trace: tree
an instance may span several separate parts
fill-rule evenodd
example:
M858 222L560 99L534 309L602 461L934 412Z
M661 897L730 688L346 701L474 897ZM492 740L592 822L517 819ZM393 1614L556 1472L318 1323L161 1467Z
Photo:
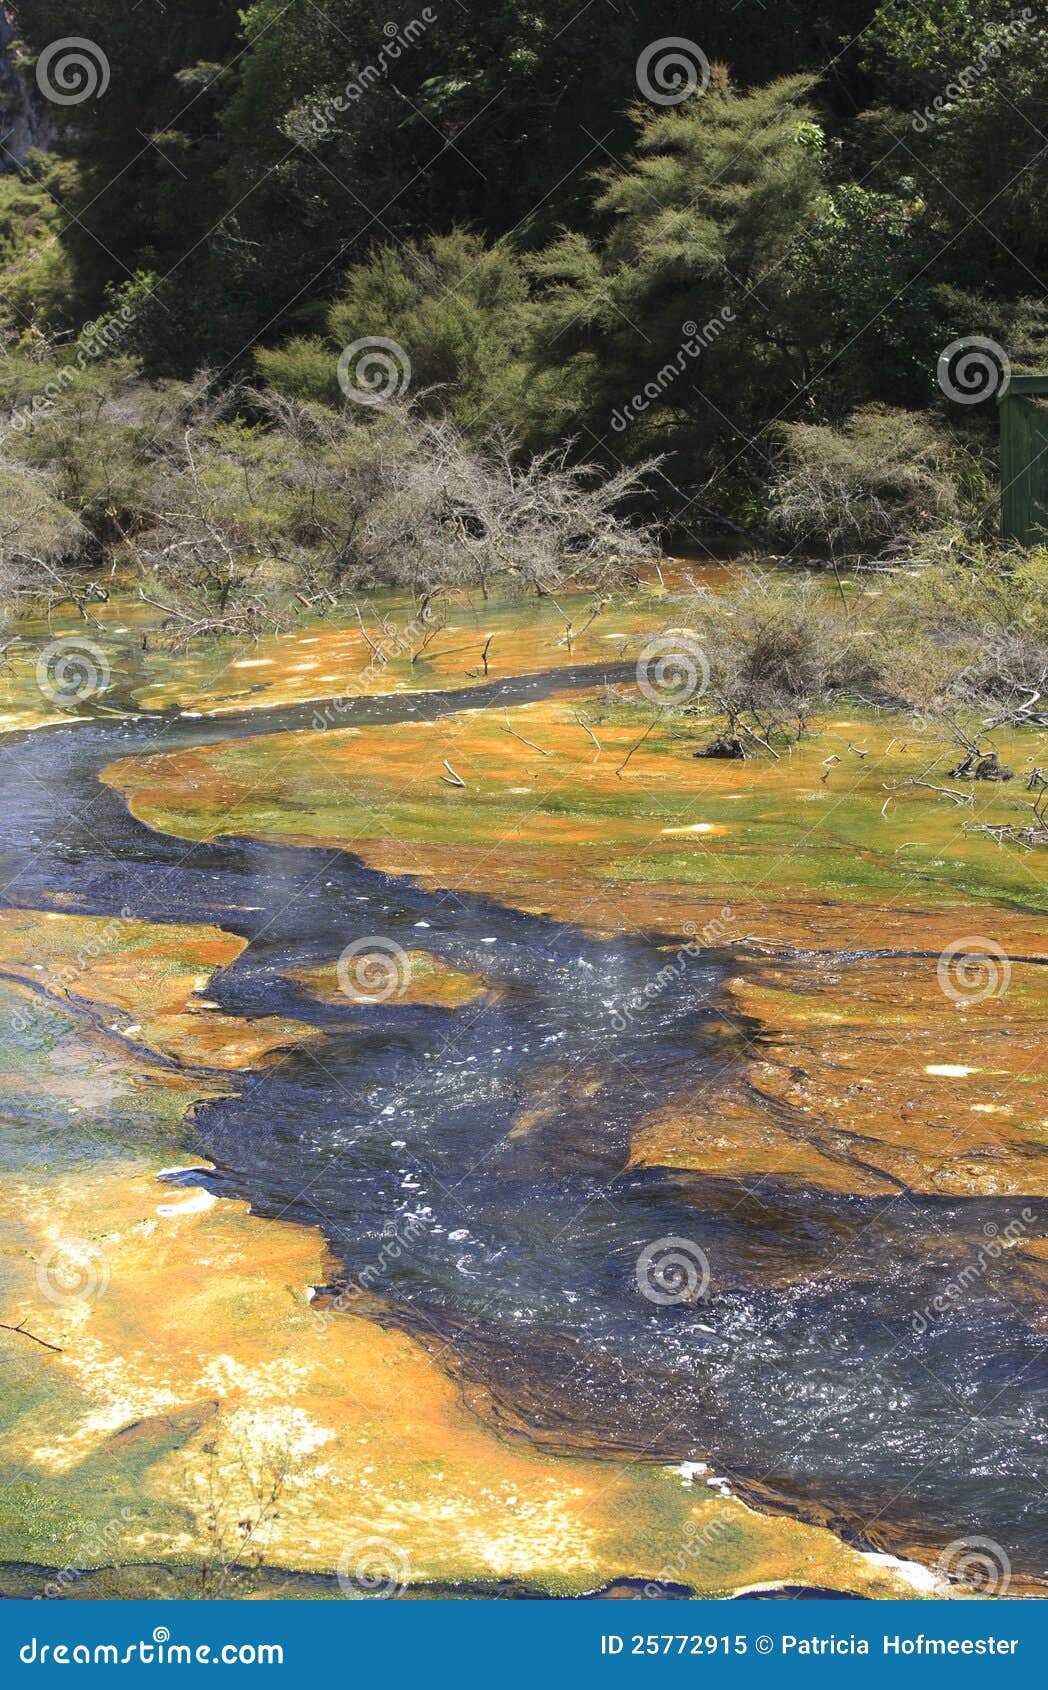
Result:
M715 70L708 90L669 110L636 110L637 145L621 172L607 173L597 207L604 227L601 240L568 234L545 253L538 268L548 287L537 357L563 373L565 403L559 422L566 427L580 408L585 442L630 455L667 445L676 451L669 470L678 485L690 485L706 476L715 457L746 453L756 420L769 413L769 394L787 396L805 377L805 353L794 337L788 264L791 248L813 214L821 189L821 134L806 103L812 79L796 76L740 94L722 70Z
M911 120L903 145L906 167L914 171L943 241L949 243L949 279L1005 293L1036 292L1048 258L1048 241L1043 214L1048 175L1044 136L1048 126L1048 62L1042 12L1034 6L1019 7L1010 0L933 0L914 8L892 0L880 7L867 46L894 103L909 108Z
M419 243L377 247L364 263L351 269L327 314L327 339L296 337L286 347L259 351L258 366L267 383L292 396L339 404L338 357L346 346L369 337L391 338L402 348L410 370L411 390L429 409L448 413L467 430L516 425L522 408L532 310L527 269L510 244L487 247L479 236L454 230Z
M37 60L54 43L67 38L86 39L92 46L88 96L74 104L50 103L57 148L76 154L78 178L65 188L63 242L76 264L80 307L85 316L101 309L106 288L147 267L162 274L180 261L223 211L223 165L218 114L227 90L220 68L235 52L238 12L231 0L188 0L169 8L116 6L112 0L22 0L13 7L19 29ZM61 55L46 74L61 87Z

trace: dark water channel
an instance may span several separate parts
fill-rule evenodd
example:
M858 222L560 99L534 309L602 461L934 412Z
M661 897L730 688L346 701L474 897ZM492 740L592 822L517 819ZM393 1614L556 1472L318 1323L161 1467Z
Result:
M633 1124L726 1059L714 1004L723 961L689 956L670 987L631 1020L621 1007L666 967L667 953L641 937L608 941L477 898L429 891L371 871L349 854L231 840L196 845L150 832L96 776L117 757L309 725L313 706L204 721L172 717L97 720L4 740L0 845L7 902L24 907L219 925L251 941L241 959L214 980L209 994L234 1015L288 1014L320 1025L323 1037L197 1111L198 1149L216 1171L188 1179L323 1230L351 1285L371 1286L401 1323L451 1352L456 1369L489 1387L492 1411L548 1446L706 1461L748 1495L771 1494L869 1544L903 1549L981 1534L1001 1547L1017 1571L1043 1573L1048 1482L1048 1385L1041 1297L1007 1250L921 1331L920 1313L1026 1208L1044 1231L1045 1205L1028 1200L842 1199L626 1166ZM352 940L375 934L432 954L503 987L495 1001L451 1010L399 1003L323 1005L280 977L287 968L329 962ZM707 1291L697 1302L651 1302L639 1289L636 1260L645 1247L668 1238L690 1242L710 1266ZM357 702L352 723L426 718L455 708L462 699L433 693ZM571 679L562 672L470 691L469 704L523 702Z

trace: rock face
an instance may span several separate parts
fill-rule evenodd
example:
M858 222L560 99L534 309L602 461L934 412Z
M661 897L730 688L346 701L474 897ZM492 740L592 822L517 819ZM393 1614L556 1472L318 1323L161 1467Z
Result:
M21 50L16 25L9 8L0 4L0 149L0 172L22 171L31 150L48 148L52 134L51 116L45 101L41 99L33 79L20 64Z

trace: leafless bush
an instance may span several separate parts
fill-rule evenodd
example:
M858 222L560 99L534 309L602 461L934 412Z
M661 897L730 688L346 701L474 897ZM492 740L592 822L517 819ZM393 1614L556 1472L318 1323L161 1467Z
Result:
M693 601L692 616L710 670L707 697L727 720L727 746L736 741L740 756L761 749L774 751L776 742L798 738L807 732L810 716L844 690L866 684L875 670L869 640L825 593L819 583L799 578L788 583L758 574L732 594L702 593Z
M1044 591L1048 558L1043 551L1004 553L976 544L954 549L946 561L924 562L912 573L897 577L879 600L874 614L881 689L889 701L901 703L929 721L964 718L987 730L1006 725L1043 727L1048 721L1048 613Z
M621 507L640 490L647 465L601 480L590 467L570 464L566 448L518 461L511 438L497 429L482 447L467 441L452 421L425 419L408 408L392 409L364 424L270 397L267 404L282 431L307 449L297 468L298 485L311 488L311 511L327 544L335 576L359 585L385 581L421 593L452 585L476 586L485 592L496 577L506 577L538 591L552 590L572 574L584 574L589 582L625 573L653 552L652 532L621 517Z
M784 427L783 467L772 492L772 522L788 538L826 546L834 557L867 556L897 549L910 536L959 516L965 501L985 500L990 489L977 464L927 418L919 414L872 405L856 411L840 428L798 422Z
M630 574L652 548L651 534L617 514L639 487L642 471L625 471L606 481L552 452L518 463L510 439L498 433L482 448L468 443L451 421L424 419L405 407L361 418L268 393L252 393L245 397L257 416L250 424L204 399L173 442L157 453L146 532L126 538L152 584L142 590L168 612L168 627L181 641L205 634L257 631L272 623L282 594L310 604L380 583L409 589L420 599L449 586L476 586L485 594L496 577L542 592L554 590L570 575L584 575L589 583Z
M51 475L16 462L0 460L0 612L7 614L23 594L39 595L47 602L71 596L67 580L67 566L81 557L91 540L75 514L58 499Z
M265 1568L272 1536L280 1519L282 1503L299 1466L288 1438L279 1434L260 1438L252 1424L238 1422L237 1417L217 1415L214 1428L202 1445L203 1465L186 1466L186 1500L198 1520L203 1553L199 1571L201 1597L214 1601L236 1596L243 1583Z

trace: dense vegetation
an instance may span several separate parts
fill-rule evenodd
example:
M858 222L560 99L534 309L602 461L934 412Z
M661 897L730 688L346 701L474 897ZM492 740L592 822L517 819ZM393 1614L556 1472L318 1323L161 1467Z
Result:
M729 0L579 10L572 0L469 0L390 21L375 0L195 0L163 9L97 0L24 0L8 8L21 45L12 56L32 99L49 44L72 35L96 43L109 74L99 97L49 105L48 143L0 180L4 528L0 542L9 587L38 590L115 553L150 573L150 589L189 630L256 628L289 589L311 605L381 578L423 593L508 573L541 592L569 572L625 576L654 540L685 549L739 534L765 551L1018 580L1027 566L995 548L995 407L952 401L937 383L938 354L958 337L989 336L1018 369L1048 359L1045 305L1048 47L1041 11L1000 0L789 0L754 14Z

